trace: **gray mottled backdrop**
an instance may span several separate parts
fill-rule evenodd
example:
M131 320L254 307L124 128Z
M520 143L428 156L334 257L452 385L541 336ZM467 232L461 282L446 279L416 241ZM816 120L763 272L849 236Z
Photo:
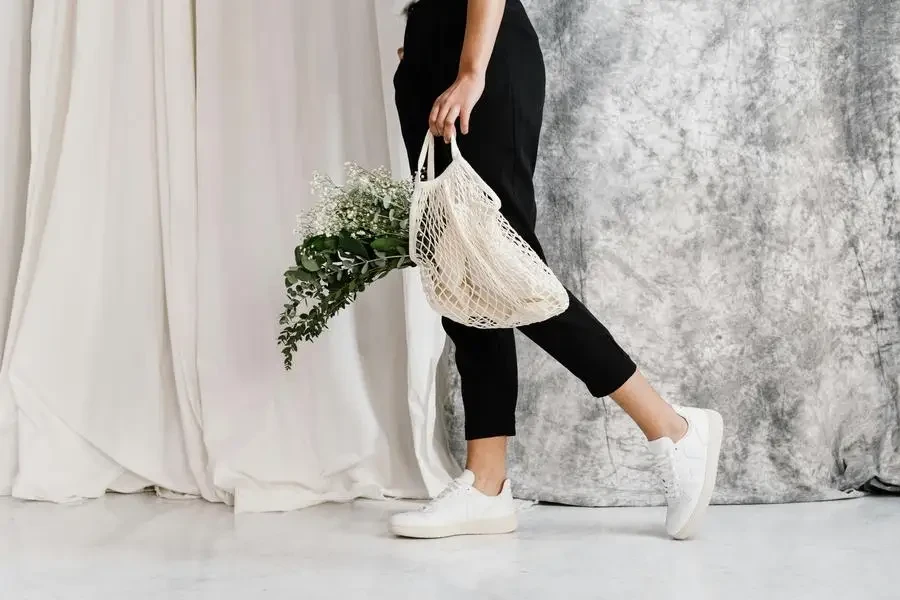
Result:
M784 0L769 2L710 0L533 0L527 3L542 40L548 71L548 97L538 182L542 222L539 229L553 267L601 318L660 392L672 402L714 407L724 413L727 431L716 502L770 502L836 498L874 478L900 485L900 429L898 413L900 373L900 0ZM627 505L659 503L640 432L610 399L594 400L576 380L524 338L519 338L522 388L518 417L521 432L512 445L512 474L519 497L586 505ZM448 423L456 455L464 451L456 371L449 374Z

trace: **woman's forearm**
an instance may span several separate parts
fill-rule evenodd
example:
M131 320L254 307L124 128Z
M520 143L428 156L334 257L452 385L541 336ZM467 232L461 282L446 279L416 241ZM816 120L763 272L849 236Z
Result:
M468 0L467 22L463 50L460 58L459 75L484 75L492 54L504 12L506 0Z
M468 134L471 115L474 107L484 91L486 73L501 24L506 6L506 0L468 0L466 32L456 81L435 101L429 117L429 129L434 136L442 136L448 144L455 133L455 122L459 120L462 134Z

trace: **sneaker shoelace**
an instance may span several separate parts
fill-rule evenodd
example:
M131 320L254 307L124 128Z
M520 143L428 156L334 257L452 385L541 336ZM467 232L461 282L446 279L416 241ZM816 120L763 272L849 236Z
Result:
M427 513L433 510L445 500L456 496L468 490L469 486L457 480L452 480L445 489L441 492L430 502L421 509Z
M671 448L664 457L661 458L657 466L658 475L663 484L665 497L669 500L678 499L682 494L683 490L678 472L675 467L676 457L677 452L675 448Z

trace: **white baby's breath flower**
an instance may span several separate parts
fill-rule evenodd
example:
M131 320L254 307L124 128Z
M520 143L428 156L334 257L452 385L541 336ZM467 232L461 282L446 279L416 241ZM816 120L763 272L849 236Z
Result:
M345 183L338 186L330 177L318 172L314 172L311 184L311 192L320 199L318 204L311 210L297 218L297 234L304 236L338 236L343 230L362 240L371 239L381 235L407 236L409 232L396 230L400 224L406 222L412 188L411 182L406 180L395 181L387 169L382 167L369 171L349 161L345 166Z

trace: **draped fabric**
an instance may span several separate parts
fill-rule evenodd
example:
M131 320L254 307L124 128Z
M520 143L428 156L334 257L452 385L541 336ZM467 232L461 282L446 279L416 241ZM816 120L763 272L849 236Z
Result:
M5 90L0 96L0 365L3 359L3 343L6 339L12 302L23 242L30 154L29 101L29 85L31 0L11 0L0 5L0 90ZM0 394L0 494L9 493L10 481L8 474L12 473L15 466L16 418L14 405Z
M307 184L315 168L339 177L344 160L403 167L388 110L390 74L402 23L385 7L351 0L329 3L157 0L13 0L0 8L4 89L0 114L2 132L0 322L5 340L0 378L0 493L59 502L152 488L165 495L185 495L235 503L237 511L291 509L323 501L389 494L417 497L436 492L456 468L448 457L434 406L434 375L443 340L436 318L428 312L412 277L385 279L336 321L321 341L302 347L292 373L284 372L275 340L283 293L280 274L292 259L294 216L313 204Z
M173 149L190 145L193 128L190 14L167 3L64 2L37 0L32 12L30 78L31 154L24 237L2 368L3 405L15 405L18 430L18 463L13 493L19 497L57 500L96 496L108 489L131 491L152 483L174 490L195 491L200 474L191 471L184 458L192 424L177 394L167 324L165 258L162 232L169 207L192 202L193 167L175 160Z
M375 2L301 3L288 0L265 2L199 0L197 5L198 65L199 247L198 286L198 352L206 441L216 463L216 484L237 494L236 503L255 509L271 500L280 508L294 508L322 497L337 500L382 494L421 496L425 479L435 491L446 477L429 457L431 439L414 444L413 432L427 429L420 412L433 405L432 364L442 348L439 327L431 314L405 305L405 296L417 294L414 287L405 290L398 278L367 291L352 311L338 319L320 342L300 347L293 372L284 374L272 343L277 333L272 310L283 296L278 269L290 255L292 236L284 218L307 207L307 183L314 168L338 175L345 160L371 166L390 162L387 112L394 113L382 88L382 57L396 65L395 47L381 51Z

